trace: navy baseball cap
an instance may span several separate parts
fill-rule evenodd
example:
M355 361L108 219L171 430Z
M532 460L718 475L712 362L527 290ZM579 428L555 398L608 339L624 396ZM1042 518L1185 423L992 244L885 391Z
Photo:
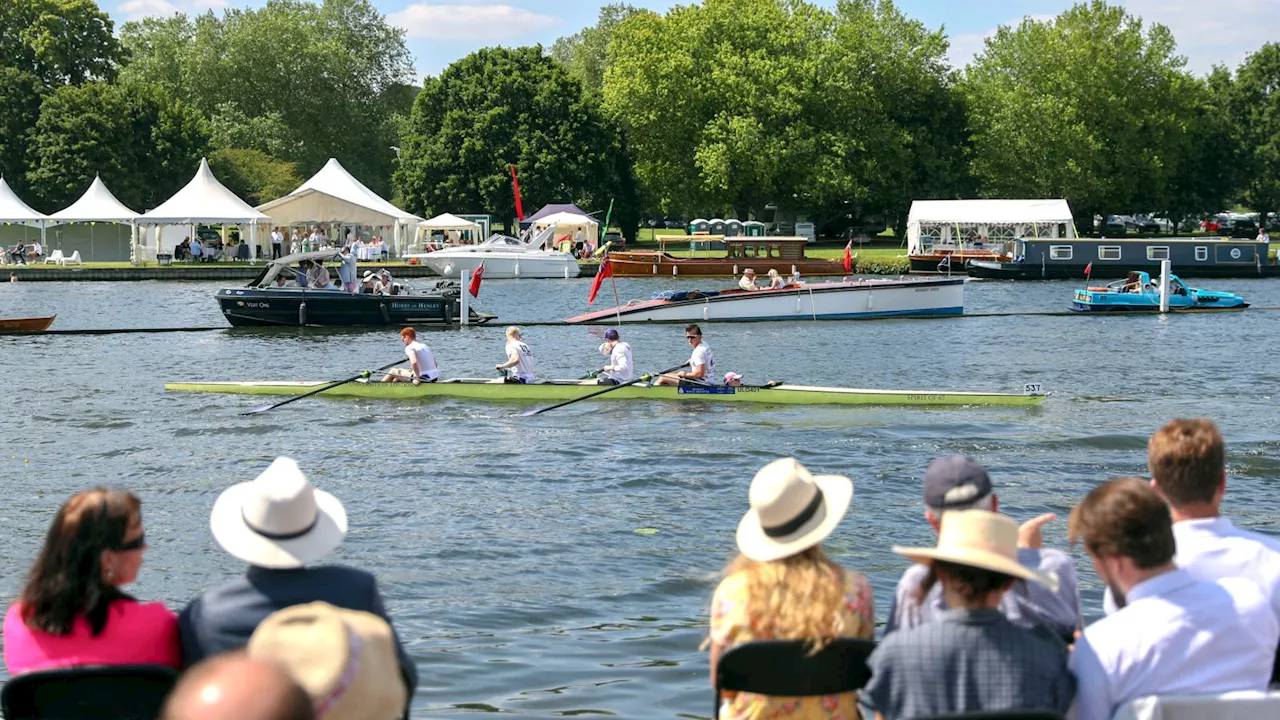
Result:
M986 468L967 456L961 454L934 459L926 470L924 482L924 500L928 507L939 509L966 507L992 493L993 488Z
M613 328L609 328L604 332L604 337L609 340L615 340L619 339L619 334L617 330Z

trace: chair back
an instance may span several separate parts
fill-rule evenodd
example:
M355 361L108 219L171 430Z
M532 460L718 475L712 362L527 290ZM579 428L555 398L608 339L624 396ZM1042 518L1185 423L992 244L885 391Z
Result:
M1280 716L1280 692L1239 691L1216 695L1180 695L1150 696L1139 698L1120 706L1114 716L1115 720L1217 720L1224 717L1233 720L1273 720Z
M81 666L34 671L13 677L0 690L0 704L5 720L85 720L107 718L118 720L154 720L160 716L163 703L177 679L179 673L171 667L160 665L117 665L113 666Z
M815 654L810 655L808 643L800 640L768 640L747 642L730 648L722 655L716 668L714 717L718 718L723 691L747 692L769 696L788 697L829 695L855 691L863 687L872 675L866 661L875 647L875 641L851 638L840 638L832 641Z
M1008 710L982 711L974 711L966 713L950 714L917 718L914 720L1064 720L1064 716L1053 711L1042 709L1010 709Z

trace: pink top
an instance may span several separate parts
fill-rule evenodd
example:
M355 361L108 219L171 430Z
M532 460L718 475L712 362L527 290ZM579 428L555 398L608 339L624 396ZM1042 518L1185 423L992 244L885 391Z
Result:
M28 627L21 618L21 602L12 604L5 615L3 630L4 659L10 675L54 667L97 664L115 665L126 664L162 664L181 669L181 652L177 616L160 602L146 603L123 599L112 602L102 634L92 637L90 625L83 617L77 618L71 633L65 636L53 635Z

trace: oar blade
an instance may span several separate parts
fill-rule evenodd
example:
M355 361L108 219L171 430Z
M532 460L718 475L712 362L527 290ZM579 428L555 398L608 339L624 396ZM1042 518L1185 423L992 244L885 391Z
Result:
M528 410L521 413L520 412L520 416L526 417L536 415L543 411L540 407L536 409Z
M241 413L241 415L252 415L262 413L271 409L277 405L273 404L269 404L256 407L249 410Z

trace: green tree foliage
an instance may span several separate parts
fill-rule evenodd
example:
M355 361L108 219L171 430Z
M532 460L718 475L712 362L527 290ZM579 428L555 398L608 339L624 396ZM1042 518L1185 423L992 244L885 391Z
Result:
M550 53L552 58L563 64L570 74L581 83L585 92L597 97L602 93L607 59L607 49L615 28L626 18L643 11L628 4L612 4L601 7L596 25L582 30L572 35L560 38L553 44Z
M26 177L38 200L48 209L65 207L85 190L97 173L122 202L140 212L158 205L189 180L208 147L207 121L194 109L174 99L159 88L136 84L88 83L80 86L62 86L46 96L30 142L31 167Z
M183 16L125 24L121 39L134 58L122 76L158 84L214 119L220 143L229 135L237 138L231 147L264 151L309 173L317 170L331 157L337 157L351 173L378 192L387 193L398 139L391 116L404 108L402 86L413 75L403 31L388 24L368 0L324 0L320 4L298 0L269 0L263 8L250 10L230 9L219 17L210 12L191 19Z
M1079 218L1114 212L1148 211L1168 204L1172 180L1181 169L1179 153L1189 146L1184 136L1196 93L1169 30L1160 24L1146 25L1120 8L1097 1L1075 5L1051 21L1024 20L1017 28L1001 27L966 70L964 83L973 148L973 168L985 195L996 197L1066 197Z
M32 75L15 68L0 66L0 173L18 194L25 192L26 157L30 131L34 127L39 116L43 88L39 79Z
M1242 176L1241 167L1242 161L1237 129L1226 112L1236 92L1229 71L1216 67L1207 78L1187 82L1184 99L1185 109L1180 119L1183 131L1177 135L1180 146L1174 154L1176 165L1170 177L1165 200L1159 207L1174 224L1173 232L1183 220L1201 218L1220 211L1232 203Z
M626 188L616 161L622 151L617 132L584 97L580 85L539 47L482 49L452 64L437 78L428 78L415 103L400 166L394 179L408 209L423 216L444 212L493 212L503 219L516 216L508 164L516 164L524 207L529 213L547 202L575 202L590 209L603 209L614 196L619 208L635 207L635 199L625 196Z
M15 68L38 78L47 87L113 78L122 56L120 44L113 35L113 23L93 0L0 0L0 65Z
M303 181L293 164L278 160L266 153L255 149L221 148L212 152L209 158L211 170L227 188L252 205L258 205L281 197L295 190Z
M1242 199L1249 208L1264 214L1280 210L1280 43L1271 42L1251 54L1239 68L1231 104L1239 137L1241 155L1243 162Z

